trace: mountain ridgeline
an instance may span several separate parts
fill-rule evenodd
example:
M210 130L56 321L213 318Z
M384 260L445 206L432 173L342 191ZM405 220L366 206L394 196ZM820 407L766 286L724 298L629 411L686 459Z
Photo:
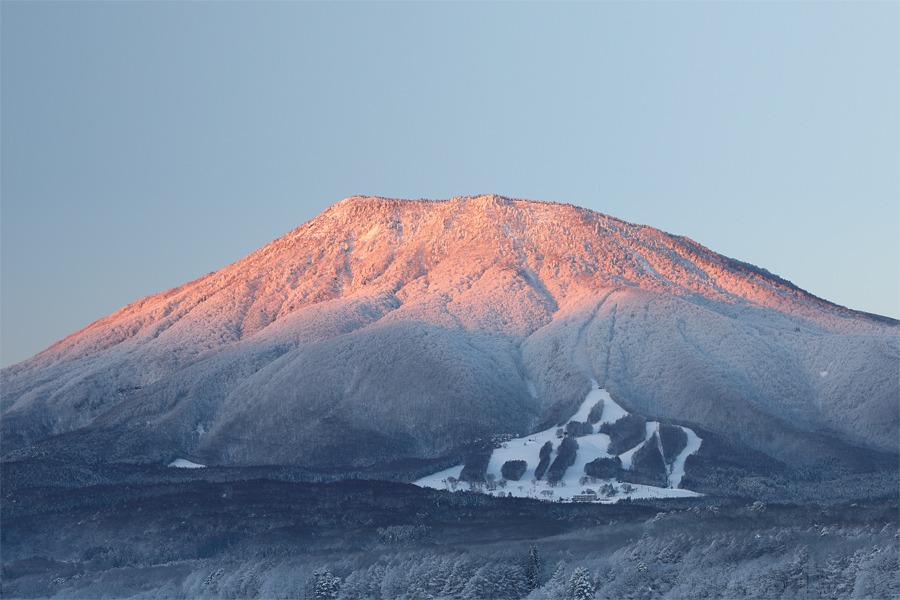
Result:
M164 465L178 457L213 466L284 465L330 473L390 473L408 480L462 456L472 444L501 434L524 435L569 420L595 381L631 413L701 431L710 456L688 457L684 478L710 490L741 470L740 456L753 457L753 476L790 469L822 477L896 471L900 353L898 323L828 303L759 268L717 254L690 240L573 206L482 196L434 202L351 197L231 266L181 286L138 301L64 339L34 357L2 371L2 453L6 462L40 457L82 464L121 462Z

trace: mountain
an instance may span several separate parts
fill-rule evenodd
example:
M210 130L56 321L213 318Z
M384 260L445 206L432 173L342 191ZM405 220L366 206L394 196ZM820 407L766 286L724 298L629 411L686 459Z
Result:
M322 472L420 474L456 463L476 441L501 434L524 435L569 421L596 380L625 410L659 422L689 427L706 441L686 469L685 481L710 481L711 474L747 461L760 473L869 473L896 470L900 407L900 328L896 321L850 310L809 294L765 270L717 254L691 240L573 206L488 196L436 201L351 197L240 261L194 281L131 304L0 373L0 443L5 462L43 456L81 464L118 462L166 465L177 458L218 466L288 465Z

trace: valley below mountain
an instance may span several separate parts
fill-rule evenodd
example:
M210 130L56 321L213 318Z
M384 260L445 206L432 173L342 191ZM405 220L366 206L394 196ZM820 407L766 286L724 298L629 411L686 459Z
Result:
M231 266L125 307L0 373L0 435L4 597L255 597L392 598L570 597L585 574L596 597L699 597L701 589L753 597L761 589L782 590L770 597L803 597L816 581L818 597L880 597L900 590L896 571L897 511L900 482L900 323L830 303L761 268L717 254L692 240L573 206L487 195L440 201L350 197ZM437 578L423 588L399 582L416 552L426 552ZM546 559L529 567L529 550L537 543ZM726 581L718 568L740 564ZM817 547L830 534L831 549Z

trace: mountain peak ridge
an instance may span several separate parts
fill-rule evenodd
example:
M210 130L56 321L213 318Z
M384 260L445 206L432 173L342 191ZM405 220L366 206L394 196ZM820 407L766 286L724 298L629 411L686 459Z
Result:
M761 306L814 322L825 329L859 328L859 316L873 320L871 316L841 307L816 297L764 269L717 254L692 239L569 204L509 198L496 193L439 200L407 200L374 196L351 196L329 207L321 214L234 263L195 280L138 300L56 343L37 356L64 351L105 328L107 341L117 343L165 319L186 317L202 305L219 308L209 316L222 315L232 341L252 335L294 311L339 298L388 293L402 299L402 303L435 304L424 296L434 293L443 294L446 304L468 295L473 286L485 297L475 303L489 302L498 287L516 295L512 306L505 307L510 313L527 313L518 325L499 329L525 335L550 321L559 308L606 288L631 287L678 296L693 302L713 301ZM417 309L418 318L454 327L479 326L440 316L447 310L438 307L437 315Z

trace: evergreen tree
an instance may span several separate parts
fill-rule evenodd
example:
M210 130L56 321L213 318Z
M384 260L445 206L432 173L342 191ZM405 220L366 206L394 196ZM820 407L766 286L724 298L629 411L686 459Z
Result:
M476 570L474 563L467 556L460 556L455 559L449 571L450 571L440 594L444 597L453 598L458 598L462 596L463 589Z
M610 458L597 458L585 464L584 471L587 476L599 479L615 479L622 468L622 460L617 456Z
M527 462L523 460L511 460L504 463L501 468L501 473L502 477L508 480L515 481L519 481L527 469Z
M561 443L557 451L557 456L547 471L547 480L551 483L556 483L562 480L566 471L575 461L577 455L578 443L573 437L566 437Z
M535 479L540 481L550 464L550 459L553 448L552 442L548 441L542 446L539 452L540 460L535 470Z
M315 574L315 600L335 600L338 596L340 583L340 579L333 576L329 570L327 569Z
M565 598L566 592L566 581L565 577L566 569L566 562L560 561L557 565L555 572L549 581L543 586L532 591L527 598L530 600L561 600Z
M576 567L571 576L567 592L567 597L573 600L591 600L593 597L593 583L589 571L583 567Z
M537 544L533 544L530 549L526 569L526 578L529 590L533 590L537 588L539 584L540 570L540 559Z
M586 422L592 425L598 423L601 419L603 411L604 405L604 401L601 399L592 407L590 411Z
M687 435L681 427L665 424L659 426L659 437L664 459L667 465L672 465L679 454L684 450L687 445Z

